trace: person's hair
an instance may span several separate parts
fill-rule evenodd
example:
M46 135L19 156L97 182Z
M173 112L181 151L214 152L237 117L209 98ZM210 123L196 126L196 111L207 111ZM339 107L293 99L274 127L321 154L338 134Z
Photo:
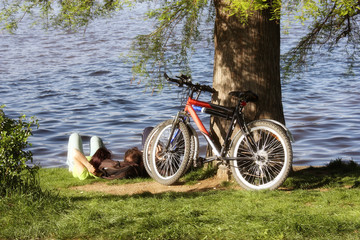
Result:
M98 170L100 165L103 160L107 159L111 159L111 153L107 148L103 147L102 147L98 149L92 157L90 161L90 165L91 163L97 171Z
M142 155L143 155L141 151L136 147L129 149L125 152L124 161L127 162L131 163L135 163L139 165L142 163Z

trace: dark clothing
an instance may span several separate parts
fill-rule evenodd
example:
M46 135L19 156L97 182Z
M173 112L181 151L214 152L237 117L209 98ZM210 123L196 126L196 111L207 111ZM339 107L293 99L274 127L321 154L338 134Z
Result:
M121 163L119 161L115 161L111 159L106 159L102 161L99 167L99 169L108 168L118 167Z
M144 175L145 169L137 164L133 163L115 161L110 159L103 160L100 166L99 169L101 171L102 175L101 177L107 179L126 179L139 177L143 177Z
M121 179L130 178L143 177L147 177L149 176L146 171L144 165L143 161L142 161L138 164L134 163L130 163L125 161L122 162L109 159L104 159L106 160L102 161L99 167L99 171L101 172L102 176L101 175L102 178L111 179ZM143 130L142 137L142 147L144 147L145 142L148 136L153 129L153 127L147 127Z

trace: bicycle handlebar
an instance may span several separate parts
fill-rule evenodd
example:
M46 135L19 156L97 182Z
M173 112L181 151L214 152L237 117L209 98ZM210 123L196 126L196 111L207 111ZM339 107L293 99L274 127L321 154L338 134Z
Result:
M179 79L174 79L169 77L165 72L164 75L164 76L166 80L172 82L177 83L179 87L182 87L183 85L187 85L187 86L196 90L205 91L212 93L216 93L217 91L213 88L207 85L202 85L197 83L195 84L192 83L190 77L185 75L177 76L175 76Z

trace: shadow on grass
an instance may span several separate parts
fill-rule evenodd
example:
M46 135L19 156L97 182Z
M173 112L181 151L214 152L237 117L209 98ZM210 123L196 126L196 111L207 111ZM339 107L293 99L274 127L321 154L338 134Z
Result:
M340 159L330 162L327 166L321 167L312 167L292 172L279 190L296 190L340 188L360 188L360 165L352 161L346 162ZM150 192L145 192L137 194L127 195L114 195L98 192L93 192L81 193L84 195L78 195L78 193L69 193L71 197L74 201L80 201L100 198L105 199L152 198L158 199L175 198L194 198L217 194L222 190L229 191L235 187L238 189L237 182L226 182L214 192L212 188L182 192L167 192L154 194ZM106 182L110 185L121 185L129 183L133 183L149 181L154 181L151 179L142 179L120 180L109 182L108 180L98 179L79 181L71 177L67 170L57 169L48 169L42 172L42 176L49 179L49 189L68 189L73 186L77 186L96 183L97 182ZM197 181L212 177L217 172L212 169L198 169L189 173L183 177L181 184L187 184L192 183L196 184Z
M118 195L107 194L101 193L89 193L89 192L84 195L73 195L70 197L73 202L81 201L85 201L98 199L102 201L106 200L117 201L120 199L125 200L137 199L142 200L149 199L160 200L167 199L171 201L172 200L183 198L181 199L190 199L203 198L207 196L218 195L220 191L213 191L212 192L210 188L208 191L194 192L173 192L173 191L158 193L144 192L136 194Z
M360 165L352 161L347 162L339 160L331 161L327 166L321 167L311 167L297 171L293 171L279 190L300 190L341 188L360 188ZM215 194L219 194L219 190L212 192L213 188L211 188L200 191L170 192L158 193L154 194L150 192L145 192L138 194L117 196L119 195L104 195L101 193L87 194L84 196L73 196L72 199L81 201L86 199L99 198L99 197L104 198L115 199L120 198L124 199L135 198L173 199L180 198L194 198L208 196ZM225 190L231 190L236 183L231 183L218 189Z
M339 159L332 161L327 165L323 167L311 167L301 170L292 172L288 178L285 182L282 187L289 190L302 189L332 188L336 187L355 188L360 188L360 166L353 161L348 161L346 162Z

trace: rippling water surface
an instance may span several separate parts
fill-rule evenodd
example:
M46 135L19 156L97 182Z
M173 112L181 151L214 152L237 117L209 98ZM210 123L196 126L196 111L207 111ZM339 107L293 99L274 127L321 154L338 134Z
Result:
M132 146L141 147L141 133L144 127L154 125L176 114L179 104L177 88L165 89L161 94L153 95L140 83L132 82L131 65L121 60L120 55L128 50L132 38L138 34L148 31L149 27L144 24L140 15L125 12L111 19L100 20L90 25L85 34L67 34L59 31L47 33L37 29L27 29L23 27L14 35L0 32L0 73L1 83L0 88L1 104L6 104L5 113L14 118L20 115L35 116L39 119L40 127L30 139L35 162L45 167L65 167L67 141L71 132L78 132L84 136L84 144L93 134L103 138L108 148L112 150L116 159L122 158L124 151ZM354 75L344 75L347 65L343 49L330 55L324 52L312 60L315 64L309 66L302 75L289 80L283 84L283 100L286 122L295 137L294 150L294 163L298 165L322 165L338 157L358 161L360 156L359 145L360 139L360 114L358 108L360 101L358 89L360 81L357 77L360 71L359 63L352 68ZM205 45L192 58L193 79L211 83L213 67L213 55ZM283 52L293 45L302 29L294 29L293 34L283 36L282 45Z

